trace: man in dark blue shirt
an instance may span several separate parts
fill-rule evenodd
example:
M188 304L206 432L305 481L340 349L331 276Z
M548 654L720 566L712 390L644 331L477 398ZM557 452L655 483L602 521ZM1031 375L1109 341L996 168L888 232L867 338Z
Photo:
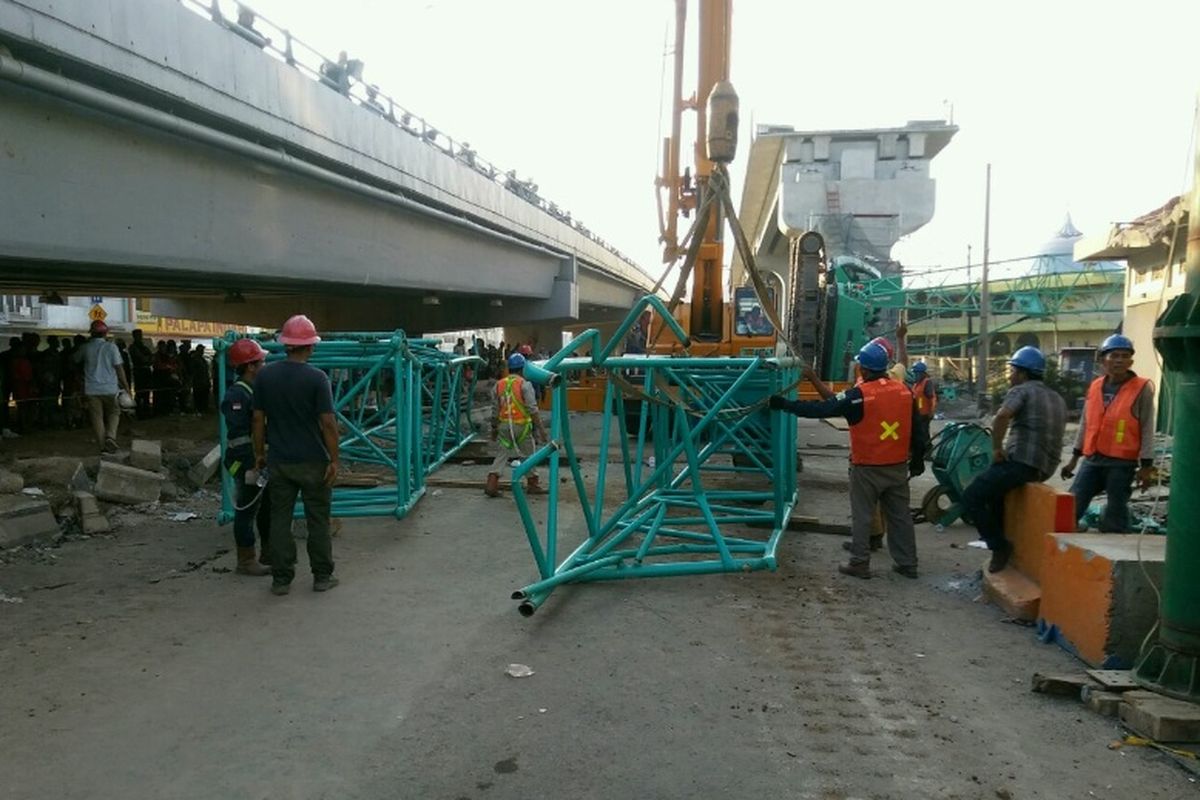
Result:
M270 504L264 500L265 489L259 485L252 440L254 408L254 380L267 355L254 339L238 339L230 348L228 359L238 378L224 393L220 409L226 429L226 447L223 464L234 484L234 533L237 550L236 574L259 576L271 574L269 569L261 565L269 564ZM255 527L256 521L261 543L261 555L255 561Z
M320 339L311 320L300 314L287 320L277 339L286 346L287 359L264 367L255 379L254 447L258 468L270 467L269 492L271 515L272 593L279 595L287 594L295 573L296 547L290 529L297 494L302 497L307 525L307 551L314 580L313 591L323 592L336 586L330 527L332 489L339 467L339 438L329 379L324 372L306 364ZM269 435L270 451L265 447Z

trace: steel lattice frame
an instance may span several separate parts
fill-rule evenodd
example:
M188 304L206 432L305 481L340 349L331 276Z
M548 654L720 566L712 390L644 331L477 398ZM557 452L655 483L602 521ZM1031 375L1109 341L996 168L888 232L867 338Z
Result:
M560 583L772 569L776 568L776 549L796 499L796 417L767 411L764 400L769 394L793 394L800 377L800 362L789 358L615 356L614 350L645 308L654 308L683 342L688 339L656 297L642 298L606 345L595 330L585 331L547 362L526 367L526 378L554 385L549 441L513 470L513 492L540 578L512 594L522 614L531 615ZM607 377L605 407L616 412L603 414L596 484L590 488L584 481L568 423L566 374L594 369ZM548 504L544 526L540 530L520 479L544 463L549 469ZM560 471L567 469L585 523L582 531L564 531L559 518ZM620 441L622 487L615 506L606 485L608 447L615 428ZM641 400L636 429L625 423L629 394ZM757 482L751 486L733 484L730 479ZM575 356L590 349L590 357Z
M367 465L383 471L383 485L371 487L334 487L331 513L336 517L377 516L404 517L425 492L425 477L475 437L469 421L475 374L467 377L467 367L482 360L474 356L456 356L437 350L437 340L408 339L401 330L390 333L335 333L325 335L307 363L329 374L340 435L340 459L348 465ZM231 381L224 353L240 336L231 332L215 343L221 396ZM222 469L222 508L217 521L222 524L233 520L234 485ZM284 346L267 336L255 336L272 362L285 358ZM229 443L224 416L220 417L220 442L223 461Z

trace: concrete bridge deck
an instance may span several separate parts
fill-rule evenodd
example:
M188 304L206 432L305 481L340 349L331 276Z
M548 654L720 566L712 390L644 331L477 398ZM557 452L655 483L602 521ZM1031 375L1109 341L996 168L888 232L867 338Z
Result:
M0 288L163 297L155 310L168 315L269 325L300 309L329 327L428 330L518 322L612 318L652 286L653 279L563 213L553 214L506 186L505 178L429 129L358 103L241 36L177 3L124 0L63 4L42 0L0 0L0 102L5 110L1 141Z

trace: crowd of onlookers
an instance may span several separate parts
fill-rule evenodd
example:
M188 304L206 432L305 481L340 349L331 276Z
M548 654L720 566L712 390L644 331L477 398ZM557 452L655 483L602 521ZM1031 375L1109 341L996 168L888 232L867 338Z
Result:
M73 356L87 341L84 335L60 336L28 332L9 338L7 350L0 352L0 429L8 436L40 430L81 428L88 425L84 399L83 364ZM214 393L215 369L205 344L193 344L188 340L161 339L154 343L144 337L142 330L133 330L131 342L113 338L122 358L126 380L134 389L137 416L141 419L168 414L188 413L203 414L209 410Z
M535 350L531 344L517 344L509 345L502 341L497 344L486 343L483 338L476 338L472 346L468 348L464 338L459 338L453 348L454 355L476 355L482 358L484 362L478 369L477 380L500 379L506 372L507 357L519 352L530 359L541 360L548 359L552 353L544 350Z

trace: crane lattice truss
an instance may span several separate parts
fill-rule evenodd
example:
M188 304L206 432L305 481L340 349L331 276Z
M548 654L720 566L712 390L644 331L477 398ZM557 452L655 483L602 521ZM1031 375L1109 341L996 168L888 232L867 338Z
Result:
M390 333L329 333L315 346L309 364L329 374L340 437L339 444L341 461L375 486L337 486L333 492L332 514L336 517L375 516L403 517L424 494L426 477L475 436L470 420L475 371L469 368L482 360L475 356L457 356L438 350L436 339L408 339L401 330ZM223 389L231 383L224 353L240 336L230 333L215 342L219 385ZM229 474L222 469L222 509L217 521L222 524L232 521L236 492ZM268 363L286 358L284 347L269 336L254 336L268 353ZM219 422L222 463L229 444L224 418ZM296 516L302 516L302 505L297 503Z
M538 579L513 593L522 614L531 615L559 584L604 580L771 569L776 567L776 548L796 499L796 417L767 411L763 401L769 394L790 392L800 379L800 363L793 359L753 357L617 356L615 350L644 309L653 308L683 343L688 338L657 297L642 298L606 345L595 330L584 331L544 364L527 366L525 377L555 384L549 441L513 470L513 492L538 571ZM604 374L607 386L594 487L585 484L572 436L567 407L567 376L587 370ZM519 480L531 470L547 464L549 496L540 527ZM565 469L572 478L566 490L578 501L583 524L565 525L559 509L560 473ZM607 486L609 442L619 438L621 462L615 488ZM590 357L575 356L590 349Z
M1019 315L1025 317L1045 317L1095 313L1120 309L1125 277L1123 270L1089 268L1079 270L989 280L990 315ZM911 321L925 317L978 315L981 307L981 281L927 286L913 284L912 279L921 276L907 275L908 285L903 287L900 276L845 284L842 291L877 308L908 309Z

